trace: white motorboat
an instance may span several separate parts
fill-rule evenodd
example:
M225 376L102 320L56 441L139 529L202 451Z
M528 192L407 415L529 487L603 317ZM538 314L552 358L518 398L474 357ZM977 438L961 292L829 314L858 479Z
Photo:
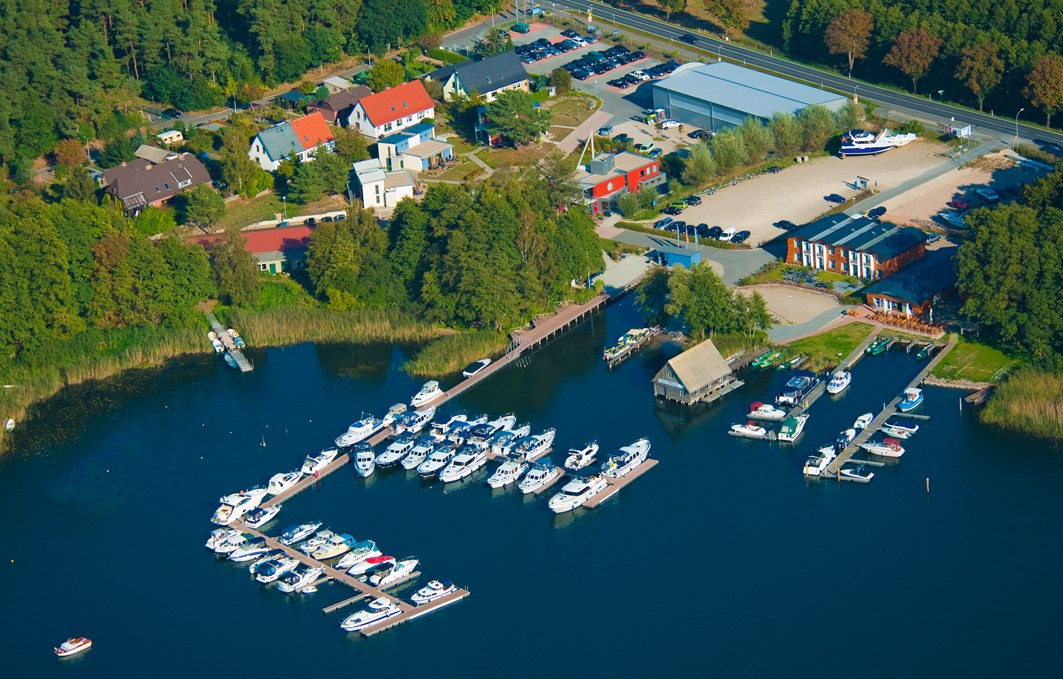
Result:
M412 603L416 605L422 605L449 595L457 591L457 587L448 580L432 580L424 587L418 590L411 598Z
M911 432L903 429L899 429L888 423L880 427L880 431L893 438L905 440L909 439L912 436Z
M296 568L300 562L294 558L285 556L265 562L257 568L255 580L263 584L268 584L277 580L286 573Z
M861 415L856 419L853 425L853 429L857 430L861 430L866 428L870 425L874 418L874 414L870 412Z
M452 445L457 448L464 446L468 440L474 428L473 425L466 422L462 422L456 424L450 431L442 442Z
M286 555L286 552L282 549L273 549L260 556L249 566L248 570L252 576L256 575L259 567L266 562L277 559Z
M547 454L551 449L556 433L555 428L548 428L543 433L529 436L524 438L517 446L513 453L516 457L521 457L529 461L534 461L540 457Z
M274 505L270 507L257 507L246 514L243 521L245 525L251 528L258 529L273 520L279 513L283 505Z
M398 464L413 448L416 442L415 437L411 434L403 434L392 441L385 450L380 453L376 458L376 462L377 466L384 468Z
M417 434L429 425L436 412L435 406L424 409L406 413L400 418L395 426L395 430L397 434L406 433Z
M492 440L490 446L491 451L496 455L509 456L514 449L520 439L514 432L505 431L496 435Z
M909 434L913 434L917 433L920 427L918 424L907 424L893 420L888 420L884 426L887 426L897 430L908 432Z
M609 457L602 465L602 474L607 477L614 478L622 478L634 470L647 459L651 444L647 438L640 438L631 444L620 448L620 454Z
M492 488L500 488L510 484L518 480L523 473L528 469L528 463L522 460L511 460L504 461L487 480L487 484Z
M565 484L558 493L551 497L548 504L549 508L556 513L562 513L573 510L581 506L588 500L605 489L608 485L606 477L599 475L588 477L577 477Z
M213 550L217 548L221 544L230 538L239 535L241 531L234 529L219 528L211 531L210 536L205 545L208 549Z
M248 533L239 533L229 537L223 541L218 543L214 550L216 554L226 555L230 554L239 549L241 545L256 538L255 535Z
M562 473L561 469L557 467L547 459L543 459L531 467L531 468L520 482L518 486L523 495L538 491L547 487L553 483Z
M867 483L871 481L874 476L874 473L866 470L864 464L860 464L853 467L848 467L842 468L839 472L840 476L845 477L851 480L863 483Z
M70 638L63 642L57 647L53 647L53 651L56 656L60 658L64 658L73 656L91 649L93 643L90 639L83 637L78 637L74 638Z
M438 473L449 464L456 454L456 450L450 447L445 447L436 450L423 462L416 469L417 473L424 477L431 477Z
M326 529L319 531L312 537L296 548L308 555L324 545L335 535L333 531Z
M444 394L437 381L432 380L425 383L417 394L411 399L410 404L413 408L418 408L440 397Z
M322 561L338 557L347 552L356 541L350 534L333 534L327 538L326 542L312 552L311 556L315 559Z
M486 465L488 459L487 452L471 446L463 447L439 474L439 479L445 483L455 482L469 476Z
M865 442L860 446L865 450L872 454L877 455L882 457L899 458L904 454L905 450L897 439L887 438L882 441Z
M316 582L323 572L323 568L304 564L300 564L296 568L280 577L278 581L277 588L281 591L287 593L291 593L302 590Z
M915 409L921 405L924 399L923 391L918 388L909 388L904 391L902 400L897 405L897 409L901 412L909 412Z
M355 543L346 554L344 554L335 566L339 570L348 570L356 565L365 561L370 558L379 556L382 554L373 540L364 540Z
M220 505L212 517L212 522L219 525L226 526L239 519L248 512L257 507L263 500L268 492L262 487L255 487L250 489L231 494L220 498Z
M363 413L362 418L350 425L347 431L335 440L335 445L340 448L346 448L354 445L371 437L383 429L385 425L383 421L372 416L368 416Z
M814 388L819 384L820 380L814 373L807 371L796 371L793 377L790 378L784 387L783 391L776 397L776 404L783 406L795 406L805 399Z
M321 527L322 522L310 522L301 524L290 526L283 531L278 541L283 545L290 546L303 540L310 536Z
M826 446L819 449L816 454L809 457L803 468L803 473L805 476L816 477L820 476L826 470L829 465L836 457L836 452L834 448L830 446Z
M845 390L851 383L851 373L844 370L838 370L833 375L827 385L826 390L829 394L838 394Z
M875 155L910 143L919 137L913 133L895 133L886 128L877 135L868 131L857 129L851 130L841 136L841 145L839 149L839 155L846 156Z
M409 453L402 459L401 464L404 469L409 470L413 470L423 462L437 447L437 441L429 435L422 434L415 439L415 444Z
M810 415L806 413L794 417L788 418L783 422L777 435L777 440L783 442L793 443L801 436Z
M240 563L255 560L271 551L263 536L242 542L236 549L229 554L228 559L233 562Z
M464 423L468 420L468 416L463 411L452 416L447 421L439 421L432 423L429 433L429 435L436 439L441 441L445 439L452 429L460 423Z
M390 407L388 411L382 419L383 424L385 428L393 426L403 414L407 412L408 408L405 403L398 403Z
M529 435L531 431L530 423L525 422L518 425L514 425L507 430L519 438L524 437Z
M367 441L356 445L352 450L351 455L354 461L354 467L357 474L363 478L368 478L375 471L376 465L376 457L373 452L372 447Z
M349 574L355 576L363 575L368 572L378 568L384 567L388 564L394 564L396 560L393 556L380 555L368 557L352 566L347 570Z
M419 562L416 558L410 557L388 566L386 566L376 571L368 577L369 584L381 589L386 588L408 578L414 573Z
M739 437L758 439L769 438L769 431L764 427L751 420L743 424L732 424L728 433L729 435Z
M472 377L479 373L491 363L492 359L488 358L484 358L470 364L462 371L462 376L467 378Z
M304 475L313 475L320 472L335 459L338 453L338 449L328 449L307 456L302 466L301 470Z
M777 421L785 419L787 412L778 408L773 405L760 402L754 402L747 417L750 419L760 420Z
M341 624L342 629L349 632L356 632L400 614L402 609L395 603L384 596L371 601L367 608L352 615L345 619Z
M856 429L851 428L841 431L836 439L835 445L838 451L842 450L850 444L851 444L856 437L857 433Z
M300 469L285 473L279 473L270 478L267 488L267 492L271 495L275 496L291 488L299 482L303 476L303 472Z
M569 454L565 461L563 466L569 470L576 471L588 466L595 461L599 446L596 441L592 441L580 449L570 449Z

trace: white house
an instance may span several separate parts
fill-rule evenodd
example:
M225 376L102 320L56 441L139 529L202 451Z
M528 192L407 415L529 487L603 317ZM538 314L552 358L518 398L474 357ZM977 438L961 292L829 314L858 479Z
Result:
M286 159L293 156L304 162L311 160L321 148L331 150L334 145L334 135L320 111L297 119L283 122L271 128L263 130L252 140L248 156L263 169L272 172Z
M390 134L434 117L434 103L419 79L362 98L356 103L348 118L347 125L374 139Z
M359 188L359 194L365 207L384 208L393 208L404 198L415 196L416 179L413 173L407 170L385 171L383 162L379 158L356 162L353 166Z

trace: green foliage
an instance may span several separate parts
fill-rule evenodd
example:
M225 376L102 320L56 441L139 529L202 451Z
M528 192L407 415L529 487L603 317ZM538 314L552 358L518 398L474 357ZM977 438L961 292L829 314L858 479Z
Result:
M107 168L116 167L124 162L128 162L135 159L134 152L141 142L139 138L121 137L107 143L100 152L97 161L100 167Z
M642 208L637 194L629 192L625 192L617 199L618 208L621 214L625 217L631 218L637 212Z
M238 227L230 227L212 243L210 250L210 261L219 296L224 303L233 306L252 306L258 301L262 281L255 256L247 250L245 242Z
M96 184L89 175L87 171L82 168L77 168L69 173L63 187L63 197L73 200L96 202Z
M664 307L669 301L669 285L670 275L668 269L657 266L650 270L637 288L635 302L640 311L648 324L654 326L665 326L671 317Z
M813 105L801 110L796 117L801 126L803 139L802 144L802 150L806 152L822 151L829 140L834 134L836 129L836 122L831 112L823 106Z
M547 110L535 107L530 94L520 90L511 90L500 93L494 101L488 105L485 120L488 132L493 135L499 134L508 142L516 146L527 144L539 139L550 127L551 113Z
M221 195L211 187L205 184L196 185L192 190L182 194L180 204L182 223L190 223L205 227L218 221L225 214L225 202Z
M446 335L429 343L402 367L409 374L420 377L439 377L455 374L474 361L484 358L492 357L502 352L508 344L508 337L506 333L492 330L476 330Z
M770 129L753 118L747 118L738 130L747 154L747 162L751 164L759 164L766 158L768 151L772 150L773 142Z
M177 227L172 211L152 206L146 206L133 220L133 226L137 233L143 236L148 237L158 234L167 233Z
M469 59L463 55L440 48L437 47L429 52L429 56L434 59L444 62L446 64L451 65L461 63Z
M350 170L350 163L342 157L336 154L322 151L312 160L296 164L294 174L288 194L289 199L299 203L306 204L318 199L327 194L344 194Z
M899 133L909 133L921 135L926 133L926 129L922 122L912 119L898 126L896 131Z
M558 94L563 94L569 92L572 86L572 75L566 70L562 68L555 68L550 74L549 82L550 86L555 87Z
M757 292L748 297L729 288L708 264L698 264L690 268L678 267L667 271L667 300L663 305L663 311L668 317L679 321L695 341L720 333L730 333L739 332L752 335L758 330L764 330L771 326L772 320L767 311L765 301ZM660 281L649 283L645 296L640 289L640 305L645 304L644 309L654 309L661 298Z
M503 53L513 49L513 44L507 31L499 30L489 30L486 34L474 42L473 50L477 57L483 59Z
M396 46L404 40L409 41L423 33L428 25L428 12L425 0L405 0L397 3L392 0L364 0L356 27L357 37L375 53L382 53L388 45Z
M367 81L367 85L376 92L400 85L405 81L405 70L401 65L390 59L380 59L371 69Z
M788 113L776 113L768 123L771 130L775 149L778 154L784 156L792 156L801 151L803 134L802 125L794 116Z
M805 354L811 357L803 367L809 370L820 370L834 367L866 339L875 328L865 322L852 322L822 333L795 341L788 345L788 353L795 355Z
M717 167L721 174L729 174L746 163L749 157L741 134L733 128L716 134L712 139L710 144Z
M682 179L684 183L694 186L700 186L709 182L716 174L716 162L708 146L703 143L697 143L690 148L689 154L683 161Z
M998 387L980 415L982 422L1058 441L1063 438L1063 373L1026 369L1014 374Z
M863 124L865 117L865 111L863 105L849 99L836 113L837 125L840 129L844 130L859 129Z

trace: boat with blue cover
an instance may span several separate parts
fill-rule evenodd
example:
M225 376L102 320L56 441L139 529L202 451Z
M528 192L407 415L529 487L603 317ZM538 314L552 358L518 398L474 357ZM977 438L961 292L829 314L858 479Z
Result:
M897 407L900 412L909 412L915 409L921 405L924 398L922 390L917 388L909 388L904 391L903 398Z

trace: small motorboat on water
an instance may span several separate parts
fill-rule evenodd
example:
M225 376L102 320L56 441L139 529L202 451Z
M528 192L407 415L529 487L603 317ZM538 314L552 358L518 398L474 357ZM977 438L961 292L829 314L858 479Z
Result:
M275 560L286 555L285 549L273 549L260 556L249 566L248 570L252 576L256 575L259 568L268 561Z
M914 434L918 432L921 427L917 424L906 424L906 423L894 420L887 420L883 427L889 427L897 430L906 432L910 434Z
M311 538L296 548L308 555L324 545L335 535L334 532L328 529L324 529L319 531Z
M243 523L250 528L257 529L272 521L279 513L283 505L274 505L270 507L258 507L246 514Z
M556 513L562 513L571 511L581 506L588 500L606 488L608 484L606 477L599 475L588 477L576 477L564 485L560 491L550 498L548 505L550 509Z
M529 465L526 461L519 459L509 459L502 463L487 480L487 485L493 488L500 488L517 481L524 472L528 469Z
M368 576L368 583L378 588L384 589L410 577L415 571L418 564L419 560L413 557L408 558L385 566L376 570Z
M349 574L355 576L362 575L370 571L388 564L393 564L396 560L394 557L380 554L375 556L365 558L361 561L356 563L347 570Z
M348 617L341 624L341 628L349 632L356 632L400 614L401 609L396 603L385 597L381 597L371 601L367 608Z
M851 373L844 370L839 370L834 373L825 390L830 394L838 394L845 390L851 383Z
M214 549L215 553L221 555L228 555L234 552L238 549L246 542L255 540L256 536L250 533L239 533L234 536L231 536L224 541L220 542Z
M486 465L488 458L487 452L471 446L465 446L457 453L443 470L439 474L439 479L445 483L455 482L469 476Z
M395 426L395 430L397 434L408 433L415 434L420 433L423 429L429 425L436 412L436 408L433 406L428 408L406 413L400 417Z
M305 475L311 475L318 474L334 460L338 454L338 449L328 449L307 456L301 468L301 472Z
M899 429L887 423L881 427L879 430L890 437L903 440L909 439L913 434L909 431L903 429Z
M438 381L433 380L425 383L420 390L411 398L410 405L414 408L418 408L442 396L444 392L441 389Z
M362 442L355 446L350 453L354 461L354 468L357 474L363 478L368 478L375 471L376 465L376 457L373 452L372 446L368 442Z
M364 540L355 543L346 554L343 555L336 565L337 570L346 570L350 569L356 565L365 561L370 558L379 556L382 554L373 540Z
M280 577L277 584L277 588L281 591L287 593L291 593L302 590L316 582L323 572L323 568L304 564L300 564L296 568Z
M601 467L603 476L620 479L633 471L647 459L651 444L647 438L641 438L632 443L619 449L620 454L609 457Z
M803 468L803 475L811 477L818 477L822 475L830 464L836 458L836 452L833 446L826 446L819 449L816 454L809 457Z
M399 436L390 443L385 450L380 453L376 458L376 465L382 468L393 466L399 463L413 448L416 443L415 435L406 433Z
M75 638L69 638L58 646L53 648L55 655L60 658L66 658L83 652L88 650L92 647L92 643L91 639L84 637L77 637Z
M857 433L856 429L852 428L841 431L836 439L835 445L837 446L839 451L851 444L856 437Z
M853 429L859 430L866 429L870 425L874 418L874 414L870 412L861 415L856 419L853 425Z
M370 415L363 414L361 419L350 425L347 431L335 439L335 445L340 448L347 448L367 439L385 428L384 422Z
M225 362L230 368L237 369L238 365L235 359L232 354L226 351L223 356Z
M490 446L491 452L496 455L507 456L513 451L520 439L515 433L509 431L505 431L498 434L493 437Z
M866 466L862 464L855 465L857 466L843 468L839 471L839 475L847 478L851 480L863 483L869 483L874 476L874 473L866 470Z
M457 452L453 447L444 447L434 451L429 457L416 468L417 473L427 478L435 475L448 465L455 456Z
M898 410L902 412L909 412L915 409L921 405L924 399L922 390L918 388L907 388L903 394L903 398L897 405Z
M285 473L279 473L270 478L267 488L268 493L275 496L289 489L298 483L304 475L300 469Z
M319 561L323 561L338 557L347 552L356 541L350 534L333 534L327 538L325 544L320 546L312 552L311 557Z
M788 418L783 422L777 435L777 440L782 442L793 443L801 436L809 418L809 414L805 413L794 417Z
M754 402L751 406L751 410L747 416L749 419L773 421L782 421L787 415L787 411L778 408L770 404L759 402Z
M322 522L310 522L301 524L290 526L283 531L279 539L280 544L290 546L303 540L310 536L321 527Z
M548 459L542 459L531 467L518 486L523 495L539 491L549 486L553 483L560 477L562 473L561 469L557 467Z
M219 499L220 505L212 517L212 522L218 525L227 526L239 519L247 513L259 506L267 493L266 487L257 486L252 488L225 496Z
M269 584L277 580L286 573L292 571L299 565L299 561L294 558L286 556L283 556L278 558L269 560L259 565L256 570L255 579L262 584Z
M819 384L820 380L814 373L807 371L798 371L795 375L788 380L783 390L776 398L776 404L783 406L795 406L808 396L811 391Z
M226 541L230 538L239 535L241 531L235 529L219 528L211 531L210 536L205 545L208 549L213 550L217 548L222 543Z
M438 444L436 440L431 436L426 434L422 434L415 439L415 444L409 453L401 461L402 467L407 470L412 470L419 466L436 448Z
M880 442L876 441L861 443L861 447L869 453L883 457L899 458L906 452L897 439L887 438Z
M462 376L468 378L476 375L489 365L493 360L489 358L481 359L470 364L462 371Z
M764 439L771 436L766 428L757 424L751 420L743 424L732 424L728 433L729 435L739 437L758 439Z
M457 591L457 587L448 580L432 580L424 587L418 590L411 598L412 603L416 605L422 605L449 595Z
M596 441L593 441L578 449L574 448L570 450L563 466L567 469L577 471L590 465L595 461L599 446Z

